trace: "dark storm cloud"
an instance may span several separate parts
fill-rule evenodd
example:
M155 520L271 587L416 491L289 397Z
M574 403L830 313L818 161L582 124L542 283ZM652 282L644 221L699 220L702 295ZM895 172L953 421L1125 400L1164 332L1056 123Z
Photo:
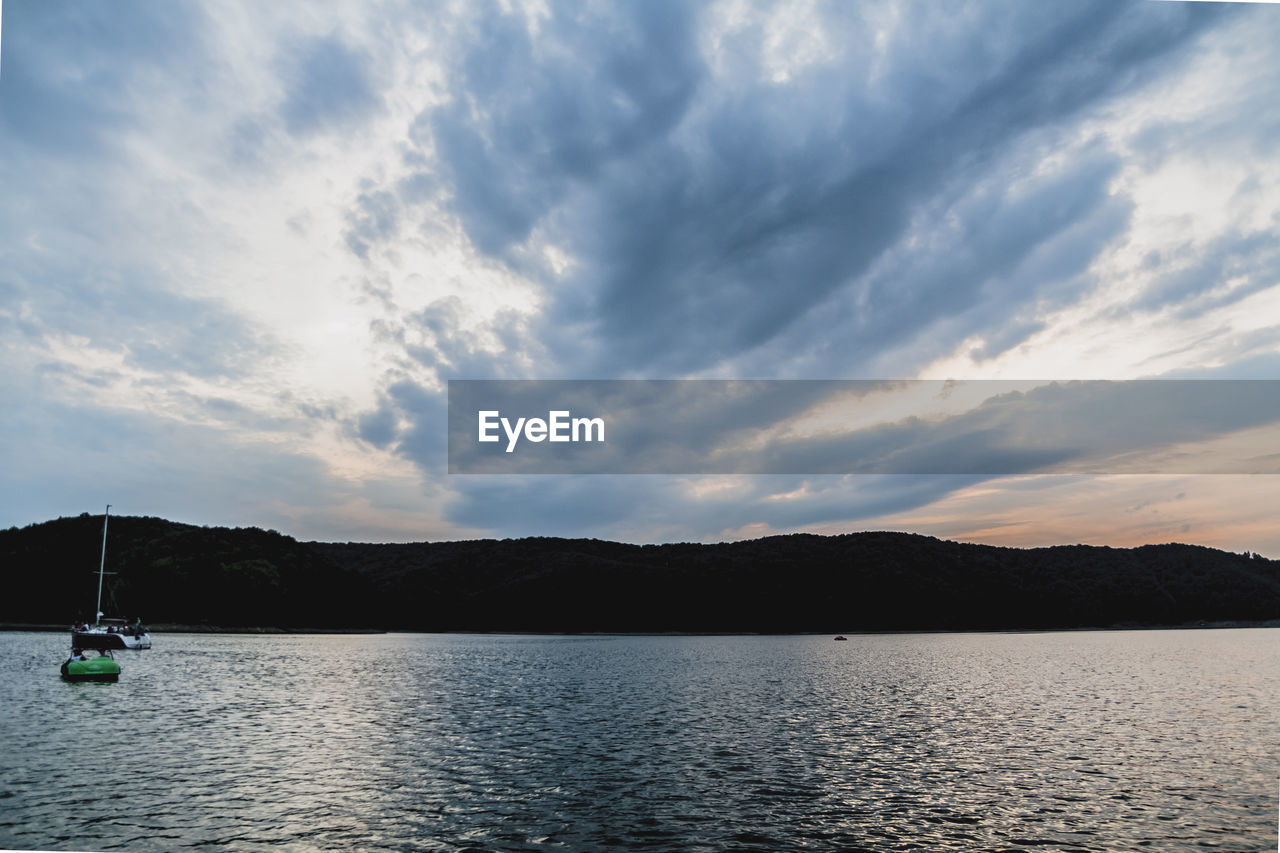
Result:
M850 164L816 158L785 165L786 205L765 204L778 185L768 185L744 197L732 175L752 168L730 162L712 189L691 201L675 192L677 186L695 183L692 175L676 178L666 197L642 187L638 198L625 198L598 221L619 224L604 256L625 259L590 310L598 312L601 333L617 361L685 371L722 360L770 341L810 307L820 304L839 286L858 280L906 233L912 213L965 171L970 172L1028 129L1060 119L1103 90L1117 69L1104 66L1085 74L1074 91L1040 99L1072 54L1105 34L1104 24L1113 12L1097 10L1017 57L936 125L918 129L876 162ZM939 280L887 277L873 278L854 316L859 355L874 355L884 347L972 304L988 278L1070 223L1071 205L1098 199L1097 179L1056 187L1064 196L1045 209L1068 212L1064 218L1009 215L1006 220L1026 227L989 229L1001 239L971 255L973 268ZM1034 298L1037 281L1023 280L1018 291L1022 299ZM814 168L836 179L824 184L807 171ZM639 223L624 215L627 209L647 212ZM937 258L942 268L951 268L954 257Z
M671 130L681 119L704 71L695 41L694 4L663 0L589 9L552 4L549 19L540 22L536 39L522 18L488 5L462 32L469 46L451 72L452 101L426 119L452 194L452 204L475 246L488 254L501 255L513 244L522 243L534 226L579 182L594 183L611 163L632 156Z
M656 34L649 5L621 24L554 13L534 38L516 16L489 15L469 34L471 47L453 70L450 105L431 113L430 127L457 214L477 248L501 257L540 225L584 262L573 279L556 287L544 330L561 365L589 364L603 373L686 372L716 367L775 339L842 288L864 287L854 319L864 325L860 348L872 355L981 299L987 283L1053 240L1069 243L1005 289L1032 306L1046 288L1086 266L1124 228L1127 205L1104 195L1115 164L1103 151L1058 170L1062 181L1032 201L1008 198L1009 207L989 214L1011 227L989 229L997 243L973 254L977 267L939 287L936 282L866 277L885 254L909 235L913 220L979 180L1011 184L1023 176L1001 171L1022 144L1045 154L1070 140L1072 118L1148 82L1179 49L1222 14L1221 9L1196 5L1097 3L1067 7L984 5L959 38L938 32L928 6L903 13L907 33L882 60L888 69L874 86L862 79L869 36L859 32L859 6L828 9L837 30L861 37L847 48L849 77L825 71L843 99L834 115L811 113L814 79L798 79L790 89L754 81L714 90L685 23L667 50L640 52ZM839 327L817 323L822 332L809 346L828 344ZM939 48L950 62L946 74L929 75ZM1039 202L1033 216L1018 207Z
M921 364L946 354L967 337L979 335L985 342L973 356L989 359L1012 347L1040 328L1039 313L1066 304L1096 284L1086 272L1089 263L1126 227L1131 207L1127 200L1109 195L1109 185L1118 165L1113 157L1096 151L1060 169L1008 188L1006 175L932 215L921 216L918 230L928 248L917 247L914 241L888 251L856 287L856 298L831 301L787 330L747 364L754 365L771 358L781 363L812 352L811 359L794 367L807 375L839 373L842 365L871 365L878 356L895 348L909 348ZM809 342L822 341L820 351Z
M487 14L465 30L464 48L450 65L450 103L420 116L412 132L440 156L439 174L415 172L413 200L408 185L366 193L349 240L359 254L390 232L402 205L435 194L454 210L476 247L520 267L512 248L540 225L579 260L579 272L554 286L545 316L506 327L510 348L495 355L440 306L406 322L429 340L405 350L441 378L510 376L533 339L547 350L540 372L582 377L740 368L753 375L844 375L896 347L915 345L923 362L976 333L984 340L974 356L990 359L1042 329L1041 312L1066 304L1097 283L1085 271L1127 226L1132 203L1110 191L1121 162L1103 143L1077 145L1063 162L1045 167L1044 158L1067 143L1080 113L1147 82L1178 48L1216 18L1213 9L1100 4L1051 12L1014 4L979 6L956 36L924 9L877 61L887 68L873 84L870 29L855 6L827 10L847 46L842 62L781 88L760 81L759 57L739 44L726 48L742 66L730 85L714 81L692 33L706 20L683 21L665 51L636 51L659 33L646 6L626 11L621 22L554 9L534 33L519 15ZM929 71L945 58L947 73Z

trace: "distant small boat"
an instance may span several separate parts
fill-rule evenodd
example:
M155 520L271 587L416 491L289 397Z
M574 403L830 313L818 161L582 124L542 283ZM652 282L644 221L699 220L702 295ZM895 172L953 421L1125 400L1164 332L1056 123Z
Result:
M833 639L836 641L847 641L848 638L842 635L838 635Z
M81 649L150 649L152 644L149 633L138 618L131 626L125 619L104 619L101 607L103 580L105 573L105 552L110 504L104 514L104 524L98 583L98 593L94 624L81 623L72 628L71 647Z
M117 682L121 669L108 649L98 650L97 656L89 657L81 654L79 649L73 649L72 657L61 664L61 675L64 680L74 682Z

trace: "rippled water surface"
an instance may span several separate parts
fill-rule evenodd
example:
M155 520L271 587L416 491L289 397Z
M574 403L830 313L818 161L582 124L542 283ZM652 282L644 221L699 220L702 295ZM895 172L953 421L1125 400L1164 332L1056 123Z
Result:
M116 653L124 671L118 684L66 684L57 675L67 642L62 634L0 633L0 848L82 850L275 849L450 850L912 850L1033 849L1275 850L1280 766L1280 630L1026 634L853 636L845 643L826 637L537 637L464 635L296 636L157 635L152 651Z

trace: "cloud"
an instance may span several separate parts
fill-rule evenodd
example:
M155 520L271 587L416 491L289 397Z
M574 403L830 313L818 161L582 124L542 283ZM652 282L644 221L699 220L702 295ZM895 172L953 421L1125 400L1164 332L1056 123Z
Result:
M140 484L130 499L227 518L241 488L278 499L257 509L293 524L355 529L610 534L645 540L794 528L920 512L956 493L958 478L679 478L476 480L445 477L444 381L464 377L912 377L923 373L1039 376L1045 364L1068 376L1078 352L1097 351L1100 372L1275 377L1275 251L1268 241L1277 211L1275 10L1208 4L968 4L941 14L930 4L498 4L427 8L155 5L66 6L6 2L0 104L0 356L12 377L6 435L16 448L41 431L76 449L109 435L119 467L79 450L64 455L87 472ZM794 442L774 449L822 462L849 453L992 460L992 470L1021 470L1082 451L1068 442L1024 441L993 406L924 439L904 425L826 446ZM678 414L696 440L684 451L739 450L785 416L813 403L795 388L739 406L736 432L709 399ZM1180 439L1155 421L1107 448L1139 455ZM41 444L30 445L63 496L76 493L77 474ZM1057 400L1036 424L1100 410ZM177 495L167 480L204 484L208 500ZM57 502L28 465L22 486ZM1223 185L1212 210L1197 210L1204 186Z
M369 59L334 36L321 38L306 39L285 53L279 61L288 90L280 111L286 130L295 136L311 134L323 130L337 130L367 117L382 105L369 74Z
M127 364L156 373L206 378L246 376L277 351L278 344L273 334L227 306L222 300L189 296L178 291L172 282L156 282L150 269L93 269L86 257L27 253L10 266L9 296L0 308L0 316L22 317L21 326L28 345L42 347L69 339L83 339L83 347L121 354Z
M1209 476L1117 476L1042 476L998 479L956 490L917 510L887 514L872 522L886 529L908 529L943 538L1017 547L1040 547L1076 543L1123 547L1191 540L1209 547L1280 554L1280 539L1268 512L1280 491L1277 478L1248 475ZM832 532L832 528L816 527L815 531Z
M348 229L346 237L347 244L351 251L363 259L368 259L371 245L391 239L398 232L400 205L398 198L389 191L370 188L359 194L355 209L348 213Z
M1045 312L1079 298L1098 284L1088 270L1091 263L1123 233L1131 209L1127 200L1110 195L1110 185L1119 165L1114 155L1091 146L1080 156L1028 178L1019 173L1032 165L1018 161L1011 170L984 174L972 189L942 208L920 215L910 237L888 250L853 289L856 299L834 298L777 342L776 351L803 352L805 338L826 341L821 357L832 365L869 365L893 350L909 349L918 363L926 363L975 336L983 339L973 356L990 360L1041 328ZM851 332L843 336L833 333L841 326ZM819 368L810 361L806 373Z
M1273 351L1252 354L1239 358L1239 352L1249 353L1251 348L1247 345L1237 350L1233 348L1232 353L1239 360L1233 360L1219 366L1175 371L1166 376L1171 379L1262 380L1270 380L1280 375L1280 352L1274 348L1280 347L1280 330L1270 330L1264 340Z
M1005 475L1033 472L1056 473L1133 471L1140 473L1220 473L1244 468L1249 472L1276 473L1276 462L1257 456L1255 428L1267 428L1273 440L1280 425L1280 394L1276 394L1276 382L1198 382L1140 381L1051 383L1026 392L1012 392L991 397L972 410L937 421L914 417L840 434L810 438L780 438L760 452L743 455L766 471L893 473ZM1185 447L1225 437L1228 441L1210 456L1187 452ZM1230 443L1232 434L1244 434L1238 446Z
M1260 290L1276 286L1280 279L1280 250L1272 230L1243 233L1233 230L1214 238L1207 246L1196 246L1186 243L1166 257L1156 253L1149 257L1149 264L1161 269L1142 293L1132 303L1133 310L1152 311L1174 306L1183 316L1196 316L1244 299Z
M379 448L384 448L392 443L398 432L398 424L394 410L385 402L375 410L365 413L358 418L357 425L357 432L360 438Z
M616 35L630 27L647 36L646 19L607 23L592 17L566 28L558 15L539 25L537 42L519 16L492 16L458 66L450 105L432 112L432 134L457 214L478 249L500 257L541 227L549 241L567 246L581 265L569 280L556 283L544 330L578 330L556 339L555 357L562 366L589 363L616 375L713 369L779 338L804 315L840 293L858 293L854 323L865 351L873 355L904 334L914 336L975 299L992 276L1056 237L1065 244L1056 254L1046 249L1014 286L1024 304L1079 268L1124 230L1124 202L1102 202L1115 162L1103 153L1060 168L1040 217L1023 216L1011 194L995 188L994 198L1010 197L1000 244L976 255L987 269L940 288L925 280L874 277L874 264L911 235L913 221L973 180L1014 182L1023 176L1000 171L1001 155L1027 156L1018 145L1073 147L1066 122L1149 81L1164 60L1220 16L1214 9L1094 5L1053 15L1026 40L1012 39L998 26L981 33L1008 9L989 6L965 33L963 51L923 20L917 43L903 36L879 62L888 67L879 90L868 90L830 70L845 100L834 120L808 113L808 78L783 87L712 89L692 41L681 41L679 54L653 53L645 61L650 76L672 81L638 97L622 77L616 90L598 82L599 68L630 67L633 45L645 40ZM950 84L929 96L926 82L911 74L935 43L958 53ZM929 105L904 113L903 103Z
M582 10L555 5L537 25L537 36L523 17L486 7L461 25L466 44L452 69L449 104L432 110L427 122L451 196L451 203L473 242L482 252L497 256L525 240L533 229L579 182L593 183L613 162L630 157L674 128L688 107L703 72L694 40L694 5L666 1Z
M138 298L140 302L123 307L119 313L127 313L130 326L121 330L128 362L149 370L161 372L176 371L199 377L242 377L258 366L262 359L274 351L274 343L269 333L255 328L250 322L213 300L192 299L164 291L154 290L148 293L128 294Z
M440 390L449 378L490 377L516 377L524 375L540 354L540 344L529 331L527 317L513 310L502 310L478 323L470 317L462 300L455 295L433 301L421 310L404 312L394 319L376 322L376 333L382 341L393 344L402 351L405 364L389 372L394 384L400 384L408 367L413 375L422 376L424 372Z
M36 521L79 512L110 502L129 514L148 514L209 524L251 525L287 529L288 514L280 508L323 508L341 503L348 495L348 487L322 461L310 455L283 450L278 442L264 441L213 426L180 423L148 413L114 410L98 406L33 400L29 395L22 409L7 408L0 416L0 427L6 435L26 435L22 442L6 442L0 456L6 475L6 487L0 498L0 508L8 518Z
M652 476L625 477L494 477L465 478L455 484L455 498L448 506L448 518L456 523L509 536L555 535L612 538L635 542L680 541L713 541L721 537L738 538L732 531L755 526L770 530L789 530L833 522L852 524L861 519L917 508L981 480L973 477L867 477L833 478L768 477L719 479Z
M963 28L939 28L929 14L903 16L877 54L863 8L823 12L845 47L789 63L776 79L760 76L769 35L752 20L708 47L715 12L704 9L680 27L699 36L678 42L679 56L654 54L650 68L671 68L670 98L629 103L595 72L629 50L645 23L628 10L618 21L596 11L569 22L557 7L546 16L490 15L461 27L464 46L446 58L449 100L419 116L411 132L432 171L414 165L412 184L389 182L363 197L352 246L359 251L391 239L389 223L425 198L453 213L476 249L541 282L542 312L520 320L522 346L486 348L484 327L441 305L407 317L396 335L428 339L405 350L440 378L520 375L512 364L533 364L532 375L639 376L721 373L754 376L873 375L885 365L905 365L907 374L969 342L971 359L990 361L1050 329L1049 317L1106 285L1096 268L1125 243L1137 202L1119 184L1133 160L1108 127L1114 111L1173 74L1207 35L1232 21L1232 11L1211 7L1095 5L1051 12L993 5L969 8ZM966 470L1021 471L1074 462L1099 449L1091 443L1031 447L990 409L932 434L924 446L900 427L826 447L794 443L784 450L823 459L879 459L904 453L934 471L965 459ZM523 516L486 486L465 484L454 520L484 528L480 506ZM438 471L440 444L420 425L399 451L426 471ZM529 261L539 242L564 249L574 261L569 273L552 272ZM397 410L406 423L440 423L439 405L419 402ZM633 502L603 496L595 484L586 518L606 517ZM1136 430L1112 448L1118 454L1142 449ZM780 421L793 409L772 402L756 410ZM699 423L689 436L739 436ZM529 352L533 339L546 348L530 361L503 355ZM567 511L579 490L566 486L555 489ZM1080 400L1071 417L1097 411ZM628 480L614 489L652 489ZM930 74L944 55L948 73ZM1151 443L1173 439L1156 428Z
M28 146L43 156L66 162L102 157L114 145L114 134L128 127L130 115L144 98L151 79L158 73L184 79L192 61L202 53L203 10L194 5L168 5L158 9L147 3L125 0L110 6L11 2L4 5L4 44L0 91L0 138Z
M1016 452L1022 448L1055 448L1065 453L1059 470L1130 471L1167 473L1195 472L1216 473L1251 463L1253 448L1244 440L1232 447L1233 436L1247 436L1259 426L1273 431L1280 422L1280 398L1274 394L1275 382L1198 382L1140 381L1108 383L1055 383L1024 393L995 398L959 420L955 431L962 434L985 434L1004 452ZM1186 447L1225 439L1226 458L1162 453L1165 449Z

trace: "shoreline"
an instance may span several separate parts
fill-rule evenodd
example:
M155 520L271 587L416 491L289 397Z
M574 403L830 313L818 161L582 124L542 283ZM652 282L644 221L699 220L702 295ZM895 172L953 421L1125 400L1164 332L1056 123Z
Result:
M148 633L157 634L181 633L286 635L293 634L387 634L388 630L377 628L323 628L319 627L287 628L272 626L244 626L234 627L206 625L194 625L171 623L158 623L147 626ZM0 622L0 632L69 632L72 626L64 624Z
M224 626L159 623L149 626L149 633L156 634L295 635L315 634L328 635L383 635L391 633L430 634L537 636L658 636L682 637L715 636L822 636L838 634L860 636L911 634L980 634L985 633L1022 634L1091 631L1195 630L1280 628L1280 619L1265 620L1198 620L1191 623L1144 625L1122 623L1106 626L1075 626L1036 628L998 627L958 630L927 628L883 630L805 631L778 632L726 631L526 631L494 629L428 631L415 629L381 628L326 628L318 627L284 628L273 626ZM69 624L0 622L0 632L70 632Z

